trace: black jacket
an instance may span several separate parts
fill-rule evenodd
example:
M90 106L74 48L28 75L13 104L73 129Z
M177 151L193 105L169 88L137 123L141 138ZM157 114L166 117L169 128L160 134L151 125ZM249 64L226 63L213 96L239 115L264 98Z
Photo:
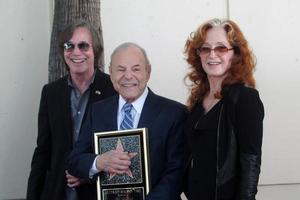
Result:
M242 84L237 84L223 89L217 129L216 154L216 160L217 166L210 166L216 169L216 177L215 199L255 200L255 196L257 192L257 185L260 171L262 138L263 128L264 108L257 91ZM190 145L197 145L193 136L190 132L197 131L196 123L199 117L204 111L202 105L198 104L193 109L187 121L186 132L188 139L187 152L186 156L188 165L193 159L193 152L189 150L198 148L189 148ZM197 190L197 185L188 186L190 190ZM198 199L202 197L188 196L191 194L185 194L191 199ZM226 145L220 146L220 139L225 141Z
M38 130L37 145L34 151L31 165L31 169L28 181L27 194L27 200L63 200L65 196L66 180L65 175L66 163L66 158L73 148L72 139L73 134L72 127L72 122L70 102L70 96L71 90L69 85L68 87L68 75L56 81L48 84L43 87L42 91L38 116ZM89 105L93 102L98 101L116 94L108 75L98 70L97 69L94 81L89 88L91 89L88 104L86 110L87 112ZM85 192L90 193L90 189L95 192L94 188L90 188L91 184L86 184L78 188L78 192L79 196Z

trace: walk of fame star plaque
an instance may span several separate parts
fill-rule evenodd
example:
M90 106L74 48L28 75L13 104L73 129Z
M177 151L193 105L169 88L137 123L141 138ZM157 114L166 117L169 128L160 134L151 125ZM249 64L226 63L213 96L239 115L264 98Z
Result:
M97 190L98 200L113 200L117 199L122 200L144 200L147 193L149 193L150 182L149 175L150 177L149 165L150 167L148 152L148 137L147 128L142 128L138 129L132 129L119 131L101 132L94 133L95 151L96 154L102 154L109 151L114 150L123 152L127 152L131 160L131 164L128 170L121 174L105 172L101 172L97 179Z

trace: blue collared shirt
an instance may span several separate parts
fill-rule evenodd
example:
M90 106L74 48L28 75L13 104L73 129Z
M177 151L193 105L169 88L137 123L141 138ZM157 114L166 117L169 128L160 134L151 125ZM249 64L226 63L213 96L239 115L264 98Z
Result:
M71 106L71 110L73 129L73 145L74 145L78 138L82 122L86 109L89 98L90 92L90 87L88 87L81 95L81 93L77 87L73 84L70 75L68 79L68 84L71 88L70 101ZM94 82L95 74L96 73L94 73L90 81L89 86Z

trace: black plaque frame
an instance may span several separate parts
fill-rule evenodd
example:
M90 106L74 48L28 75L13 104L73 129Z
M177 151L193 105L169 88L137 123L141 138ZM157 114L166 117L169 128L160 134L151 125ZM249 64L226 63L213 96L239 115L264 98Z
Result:
M124 174L118 175L117 174L101 172L97 179L97 200L104 200L117 199L124 200L122 199L139 200L144 200L147 193L149 193L150 183L149 158L148 135L147 128L141 128L137 129L132 129L119 131L99 132L94 134L95 154L101 154L114 149L123 151L131 153L134 153L131 163L130 170Z

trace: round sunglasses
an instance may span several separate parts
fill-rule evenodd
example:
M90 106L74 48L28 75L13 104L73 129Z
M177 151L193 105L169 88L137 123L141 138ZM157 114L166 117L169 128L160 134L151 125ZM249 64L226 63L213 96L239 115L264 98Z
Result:
M84 51L84 52L88 51L91 45L88 43L83 41L78 43L79 44L74 44L73 42L67 41L69 42L65 42L63 45L63 47L66 52L70 52L74 51L75 47L77 46L77 47L80 51Z
M229 51L235 49L233 48L228 48L225 46L217 46L213 48L207 47L201 47L196 50L198 55L201 56L206 56L210 54L212 50L215 54L220 56L225 54Z

